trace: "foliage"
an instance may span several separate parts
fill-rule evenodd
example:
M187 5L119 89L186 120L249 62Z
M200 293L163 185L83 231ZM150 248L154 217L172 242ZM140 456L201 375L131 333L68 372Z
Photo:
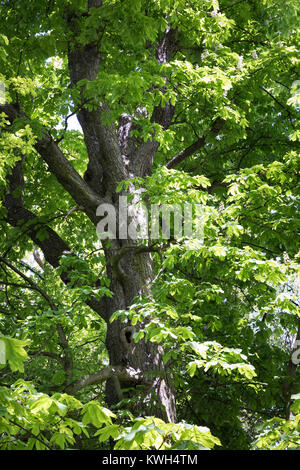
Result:
M55 393L51 396L38 392L30 382L20 379L9 389L0 386L1 405L0 410L0 431L3 437L0 445L0 449L17 450L30 450L34 448L38 450L69 449L78 443L79 436L84 435L88 440L91 432L91 425L98 430L93 434L99 437L100 444L112 437L116 442L115 449L129 450L142 449L183 449L192 450L208 449L221 444L219 440L211 435L208 428L182 423L165 423L161 420L153 417L144 419L140 418L129 428L111 422L117 416L106 408L100 405L98 401L92 400L83 405L78 399L64 393ZM19 350L23 352L22 341L5 338L7 356L13 371L17 360L21 363ZM23 360L27 357L23 354Z
M206 0L103 0L102 8L93 8L86 14L88 1L4 0L0 2L0 80L5 86L5 102L16 105L24 113L11 123L3 111L0 115L0 308L0 449L105 449L113 440L115 449L256 449L299 449L299 370L291 361L295 341L299 340L299 111L298 2ZM199 237L160 238L152 244L154 276L151 298L140 294L128 308L119 307L109 322L129 322L137 328L133 337L135 346L141 341L164 348L163 358L176 389L178 423L168 423L156 417L133 414L142 394L123 399L118 406L107 408L103 383L94 383L70 395L67 387L109 364L105 341L106 323L91 307L92 302L113 298L109 276L105 269L105 255L93 224L41 158L36 145L46 130L81 177L89 161L83 133L69 125L84 100L86 109L93 113L102 102L111 110L102 116L106 125L117 126L121 116L134 115L130 137L141 143L158 142L151 175L117 182L116 194L134 187L148 204L176 204L183 210L185 203L202 209L201 230ZM68 46L72 40L72 29L76 28L78 44L97 43L101 51L101 71L95 80L84 79L72 87L68 69ZM22 161L24 176L23 187L14 188L14 195L34 217L10 224L6 197L13 169ZM55 264L42 257L42 265L37 262L36 243L29 237L34 227L37 240L47 244L52 229L69 247ZM170 61L158 62L155 46L169 27L177 31L176 46ZM167 129L152 118L154 111L168 105L175 109L171 124ZM205 138L205 142L173 168L169 164L172 158ZM287 417L286 408L294 394L293 415ZM210 129L218 119L224 125L217 134ZM194 229L200 228L197 213L193 212ZM75 19L71 28L68 18L73 15ZM141 240L140 249L149 242Z
M277 417L266 421L261 428L261 431L257 439L253 444L253 449L266 450L300 450L299 425L300 416L299 413L299 394L292 397L296 400L291 410L296 413L291 420L287 420Z

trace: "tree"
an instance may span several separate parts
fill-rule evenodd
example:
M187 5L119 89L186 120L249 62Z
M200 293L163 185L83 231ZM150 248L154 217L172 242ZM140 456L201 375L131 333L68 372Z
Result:
M287 333L298 339L296 286L297 256L297 169L299 92L297 78L297 2L291 0L280 6L274 1L181 1L157 0L2 1L0 7L2 29L0 57L4 95L1 102L1 223L4 235L1 241L1 323L7 347L19 339L32 357L25 368L26 380L34 380L35 390L18 381L17 393L44 393L33 409L48 413L50 422L60 416L82 410L83 420L65 424L69 430L49 439L47 426L27 429L29 446L76 445L73 434L81 435L86 424L109 426L98 431L100 441L119 437L118 446L141 445L142 437L152 435L152 445L158 437L152 429L161 427L162 448L174 439L191 448L211 447L221 442L226 448L249 448L256 422L279 415L289 419L293 394L298 391L293 337L290 349L282 342ZM201 236L144 238L121 235L122 197L135 207L141 199L148 210L154 205L173 204L181 210L189 203L194 227L199 223L199 207L202 211ZM98 208L110 206L116 215L116 238L97 236L96 228L105 221ZM121 422L138 417L132 428L134 439L120 437L120 424L112 424L110 408ZM4 412L5 434L10 422L24 446L26 435ZM128 216L129 226L136 228L140 213L134 209ZM76 114L81 131L68 126ZM170 218L172 234L176 232L176 217ZM13 374L22 373L23 367L11 365ZM191 427L180 424L187 417Z

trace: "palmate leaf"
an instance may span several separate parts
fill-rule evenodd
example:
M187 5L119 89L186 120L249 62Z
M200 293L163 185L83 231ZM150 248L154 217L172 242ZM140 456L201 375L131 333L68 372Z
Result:
M207 427L202 427L194 425L185 425L185 431L180 435L180 440L191 441L201 445L202 446L207 449L212 449L216 445L221 445L220 440L212 435L210 431Z
M113 424L111 425L105 426L105 427L99 430L93 435L98 436L99 436L99 442L101 442L108 441L110 437L111 438L116 439L120 434L121 429L119 425L117 424Z
M29 344L29 340L22 340L11 338L4 336L0 336L0 363L5 364L7 361L12 371L17 371L24 372L24 362L28 357L27 353L24 348Z
M56 413L61 416L65 415L68 409L68 406L56 399L45 394L37 394L32 397L30 408L33 414L38 414L42 412L54 414Z
M48 413L49 410L52 405L52 398L47 395L41 394L37 394L37 398L33 397L32 403L31 406L31 410L33 414L39 414L40 412L44 412Z
M50 441L50 444L57 444L60 448L61 449L65 449L68 443L73 444L74 444L75 441L73 436L72 433L69 435L65 433L59 432L55 432L52 437Z
M83 417L82 418L82 423L87 424L91 423L96 427L100 427L106 424L111 424L111 419L116 416L112 412L95 401L91 401L84 406L82 412Z
M264 422L261 428L262 430L257 439L253 442L252 447L255 450L300 450L299 426L300 416L299 414L288 420L276 417Z

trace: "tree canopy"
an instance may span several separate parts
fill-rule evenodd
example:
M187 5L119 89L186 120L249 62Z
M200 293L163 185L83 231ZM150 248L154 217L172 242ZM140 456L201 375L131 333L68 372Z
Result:
M298 1L292 0L54 0L0 0L0 449L16 450L113 449L117 450L300 449L300 391L299 376L300 346L299 279L299 109L300 105ZM141 199L147 208L171 206L181 211L190 206L194 236L176 236L176 215L170 217L169 237L160 230L157 237L120 237L120 225L115 239L99 236L99 208L104 203L115 209L118 222L121 218L120 197L126 197L135 209ZM133 224L138 211L128 216Z

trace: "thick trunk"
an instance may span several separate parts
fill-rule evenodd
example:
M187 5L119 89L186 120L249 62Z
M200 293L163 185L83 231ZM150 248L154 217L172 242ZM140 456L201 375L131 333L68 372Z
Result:
M167 373L163 361L163 351L160 345L142 340L137 343L133 342L133 334L146 325L139 325L132 327L129 323L125 324L115 319L112 323L108 322L107 329L106 345L109 356L110 364L114 366L121 365L132 368L142 374L143 378L140 384L117 383L115 379L107 380L106 397L109 406L118 402L124 397L129 396L134 398L134 413L141 415L155 415L167 421L176 422L176 413L175 396L171 378ZM123 256L120 264L122 279L116 273L116 268L108 269L111 275L111 285L114 295L112 299L107 299L106 308L109 316L119 309L125 309L132 304L135 296L139 294L145 294L151 297L151 283L153 276L151 255L147 253L135 254L131 252ZM107 252L107 266L110 267L113 256ZM122 388L128 389L132 384L132 391L123 394Z

